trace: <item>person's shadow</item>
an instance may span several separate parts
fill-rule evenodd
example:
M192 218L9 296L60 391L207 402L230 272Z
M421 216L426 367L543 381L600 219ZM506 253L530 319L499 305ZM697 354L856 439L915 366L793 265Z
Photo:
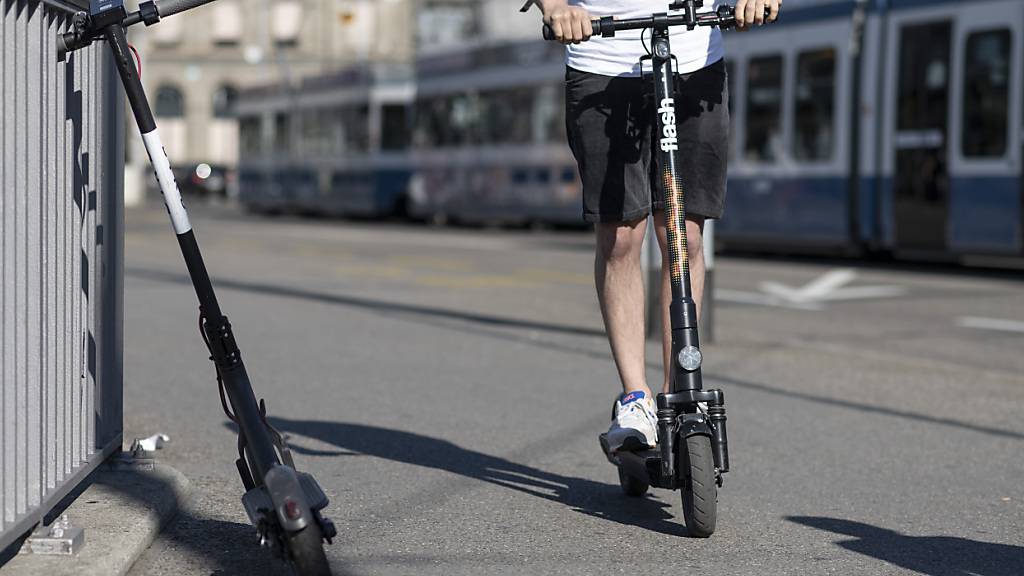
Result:
M648 497L632 498L624 495L619 486L576 477L559 475L459 446L449 441L409 432L358 424L269 417L270 424L289 436L289 447L298 454L321 456L343 456L366 455L407 464L442 470L566 505L579 512L622 524L635 526L673 536L687 536L687 531L681 517L675 517L671 506ZM305 436L338 447L338 452L311 449L295 443L295 435ZM601 458L595 439L595 458Z
M932 536L907 536L895 531L849 520L819 517L793 516L786 518L792 522L853 538L836 543L842 548L879 559L897 566L931 576L1021 576L1024 572L1024 548L1017 546L983 542L956 537Z

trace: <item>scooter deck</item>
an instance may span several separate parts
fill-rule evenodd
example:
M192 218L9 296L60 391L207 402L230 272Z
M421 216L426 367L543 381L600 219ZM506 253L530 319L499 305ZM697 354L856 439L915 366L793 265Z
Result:
M639 451L627 451L611 452L606 433L601 433L598 438L603 452L610 463L618 467L630 475L652 486L662 487L660 482L661 456L660 452L657 448Z

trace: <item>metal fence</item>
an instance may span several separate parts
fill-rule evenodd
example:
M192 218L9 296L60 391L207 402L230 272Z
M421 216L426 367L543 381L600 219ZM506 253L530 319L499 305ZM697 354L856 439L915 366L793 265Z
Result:
M28 0L0 0L0 217L0 511L0 551L34 526L122 441L122 319L123 215L121 206L124 138L123 105L113 64L102 43L69 56L67 62L58 63L54 39L68 26L72 12L86 8L87 3Z

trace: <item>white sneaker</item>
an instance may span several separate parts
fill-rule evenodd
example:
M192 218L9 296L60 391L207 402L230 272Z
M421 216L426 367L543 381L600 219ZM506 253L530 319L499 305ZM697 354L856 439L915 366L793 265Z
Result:
M621 450L632 451L637 451L655 447L657 442L657 422L656 409L653 399L640 390L627 394L623 394L617 401L614 407L611 425L607 434L607 438L610 452L616 452Z

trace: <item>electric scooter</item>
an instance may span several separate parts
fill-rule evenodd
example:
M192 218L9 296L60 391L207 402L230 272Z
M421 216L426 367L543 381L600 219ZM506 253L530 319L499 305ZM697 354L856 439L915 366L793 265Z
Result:
M296 470L291 454L281 435L267 422L265 402L257 402L228 318L223 315L164 149L125 34L126 28L141 22L149 26L168 16L208 3L213 0L157 0L140 3L138 11L128 13L122 0L90 0L90 11L74 14L71 31L58 36L57 46L59 59L98 40L107 41L155 173L175 233L200 305L199 330L215 364L222 409L239 428L237 469L245 489L242 501L250 520L256 528L261 544L276 550L297 573L306 576L329 576L331 572L323 548L323 541L330 543L336 532L334 525L320 513L329 504L326 495L312 476Z
M641 62L650 61L654 91L654 111L661 179L658 183L665 199L672 299L670 307L673 364L670 379L670 392L657 394L657 448L641 451L611 451L605 433L598 437L605 456L618 470L621 487L628 496L642 497L651 486L681 491L684 518L689 535L708 538L716 529L718 489L730 467L724 394L720 389L703 390L696 304L692 296L688 263L684 192L677 167L676 118L676 84L669 32L671 27L684 26L691 31L699 26L727 28L736 24L734 7L722 5L715 12L699 13L703 0L673 1L667 8L673 13L659 13L640 18L618 19L608 16L592 21L593 36L611 37L623 30L651 30L650 52ZM546 24L543 33L546 40L555 40L554 31Z

